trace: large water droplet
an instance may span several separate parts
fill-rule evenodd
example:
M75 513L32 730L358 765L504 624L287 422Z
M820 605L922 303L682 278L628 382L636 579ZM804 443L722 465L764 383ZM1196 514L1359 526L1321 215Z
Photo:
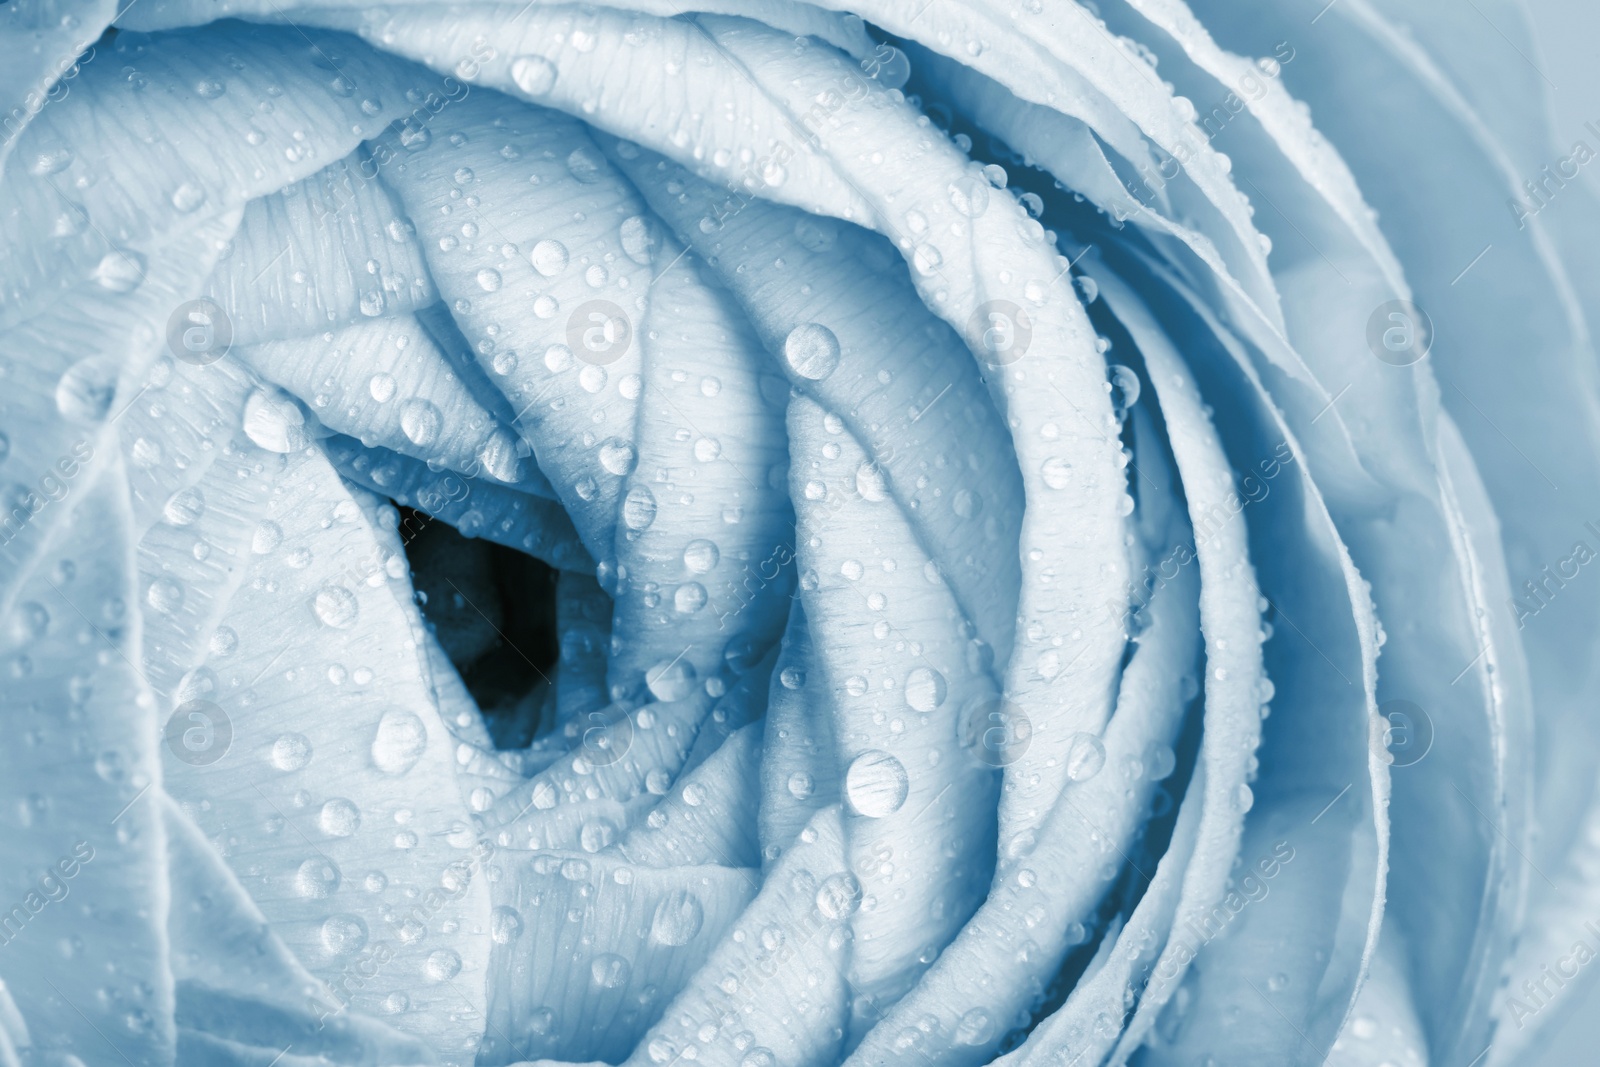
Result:
M626 958L614 953L599 953L590 962L590 978L595 987L601 989L616 989L625 985L631 974L631 966Z
M561 242L551 239L544 239L535 244L530 254L530 263L541 276L553 277L564 271L568 267L569 257L567 249Z
M1112 364L1109 368L1110 382L1112 386L1111 398L1116 415L1120 420L1138 400L1141 393L1141 385L1137 373L1127 366L1120 364Z
M1071 463L1060 457L1048 457L1042 463L1040 469L1040 476L1045 485L1052 489L1064 489L1070 484L1072 477L1072 468Z
M603 175L605 164L596 151L586 146L581 146L572 151L567 158L567 169L575 180L584 184L592 184L600 181Z
M641 265L648 265L652 262L656 239L649 222L643 216L630 216L621 223L620 232L621 243L624 253L633 261Z
M198 488L191 487L180 491L170 497L163 509L163 515L167 523L181 527L191 525L199 519L203 512L205 505L204 496Z
M256 554L264 555L273 551L281 544L284 535L281 526L272 520L262 520L257 526L252 535L252 551Z
M176 210L185 214L192 213L203 205L207 198L206 190L191 182L184 182L178 186L171 196L171 203Z
M839 872L828 877L818 886L815 896L815 902L819 912L828 920L837 920L848 918L859 909L863 894L861 885L855 876L848 872Z
M967 217L979 217L986 211L990 198L990 186L983 177L976 175L967 175L951 183L948 190L950 202L958 212Z
M122 293L130 292L143 282L145 275L145 257L134 250L117 248L109 252L100 260L93 273L93 278L98 285L111 292Z
M429 979L436 982L443 982L455 977L462 969L462 960L458 953L449 948L440 948L431 952L425 961L424 970Z
M406 437L413 443L421 447L429 446L437 440L443 424L443 417L438 407L428 400L414 397L405 401L401 407L401 427Z
M65 419L81 425L91 425L102 421L108 413L116 393L117 369L112 361L98 357L91 357L76 362L59 379L55 392L55 400L59 411Z
M371 748L372 761L379 770L391 775L403 775L417 763L426 749L428 739L426 726L418 716L411 712L399 709L389 709L380 718Z
M540 96L548 93L554 86L557 76L557 69L546 57L535 55L517 57L511 64L511 74L514 82L520 91L529 95Z
M908 674L904 691L906 703L914 710L925 713L934 711L943 704L947 693L947 683L942 673L929 667L916 667Z
M872 502L880 502L888 498L888 483L882 468L869 461L858 465L855 477L856 490L863 499Z
M1066 756L1066 769L1069 779L1075 782L1081 782L1094 778L1102 769L1106 759L1104 746L1100 738L1093 734L1081 732L1075 734L1069 739L1068 750Z
M691 581L681 585L674 591L673 600L675 611L681 614L693 614L703 609L708 601L708 595L706 589L700 583Z
M632 472L636 461L636 451L630 443L614 436L602 442L599 448L599 457L602 467L613 475L624 476Z
M342 798L335 798L324 802L319 815L319 828L326 834L332 837L348 837L354 834L361 824L361 813L359 807L352 801Z
M631 530L641 531L650 527L655 520L657 512L657 501L649 489L642 485L636 485L629 489L624 499L622 510L623 523Z
M313 596L312 607L318 619L327 626L337 629L347 629L354 625L359 613L359 604L355 595L348 589L339 585L329 584L319 589Z
M706 574L716 567L720 558L718 546L712 541L704 539L693 539L684 547L683 560L685 566L691 573Z
M178 581L170 577L161 577L152 581L147 591L146 601L154 610L167 614L175 612L181 607L184 597L184 588Z
M688 890L679 889L673 891L657 905L651 921L650 939L655 943L667 946L680 946L688 944L700 931L703 924L703 907L698 897Z
M499 944L508 944L514 941L521 935L524 924L521 914L513 907L506 905L499 905L494 908L491 914L491 922L490 931L492 940Z
M320 938L324 951L333 956L341 956L356 952L366 945L368 938L368 931L364 922L357 916L347 913L330 916L322 923L320 930Z
M478 451L477 458L490 476L507 483L517 482L521 476L521 458L518 453L519 440L508 428L500 427L492 432Z
M337 890L341 879L339 868L330 860L324 857L316 857L302 862L294 875L293 885L296 895L310 899L324 899Z
M840 358L840 345L834 333L827 327L817 323L807 323L792 329L784 341L784 353L786 361L796 374L809 380L819 381L828 377L837 366Z
M287 772L300 770L310 762L312 755L312 746L308 738L299 733L286 733L281 735L274 741L270 756L271 763L279 770Z
M983 1009L975 1008L965 1013L960 1019L953 1037L954 1044L966 1046L977 1046L985 1043L993 1035L994 1025L989 1015Z
M856 813L869 818L882 818L892 814L902 807L908 795L909 783L907 771L901 762L891 754L877 750L869 750L857 756L847 770L845 780L845 794L850 806Z
M671 660L663 661L650 668L646 673L647 688L657 701L672 702L686 699L694 690L697 679L696 669L683 655Z
M259 447L272 452L284 454L298 452L309 446L311 437L304 412L295 400L281 390L270 386L260 386L251 392L246 401L244 409L243 428L250 440Z

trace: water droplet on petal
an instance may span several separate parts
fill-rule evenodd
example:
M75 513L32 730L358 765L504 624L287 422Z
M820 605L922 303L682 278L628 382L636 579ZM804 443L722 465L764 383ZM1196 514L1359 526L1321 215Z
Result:
M929 667L916 667L908 674L904 690L906 703L914 710L925 713L932 712L943 704L947 693L947 683L942 673Z
M953 1037L954 1044L971 1047L983 1044L990 1039L994 1031L994 1025L989 1015L983 1009L975 1008L965 1013L960 1019Z
M59 379L55 392L55 400L59 411L64 418L79 425L90 425L101 422L107 415L116 393L117 369L113 361L97 357L90 357L73 364Z
M594 150L585 145L572 151L568 156L566 162L568 171L575 180L583 184L592 184L600 181L603 175L605 164Z
M458 953L449 948L439 948L430 953L425 962L424 969L428 979L437 982L443 982L455 977L462 969L462 960Z
M514 941L521 935L524 924L521 914L514 908L506 905L499 905L494 908L491 914L491 922L490 931L492 940L499 944L508 944Z
M401 427L405 435L412 443L422 447L428 446L437 440L443 424L443 417L437 406L430 401L420 398L411 398L403 403L401 409Z
M705 539L693 539L684 547L683 560L685 566L691 573L700 574L708 573L717 566L721 555L716 544Z
M601 989L616 989L625 985L631 975L631 966L626 958L614 953L599 953L590 962L590 978L595 987Z
M309 446L311 437L304 412L295 400L277 387L261 386L253 390L246 401L244 409L243 430L252 442L265 450L284 454L298 452Z
M839 872L828 877L818 886L815 897L816 907L825 919L834 920L844 919L854 914L860 907L863 895L862 887L856 877L848 872Z
M302 769L310 762L312 755L312 746L308 738L299 733L286 733L279 736L273 743L270 759L274 767L281 771L288 772Z
M294 876L293 882L296 895L310 899L323 899L329 896L338 888L341 878L339 869L332 861L323 857L316 857L302 861Z
M683 655L671 660L662 661L646 671L646 684L649 691L658 701L669 702L684 700L694 691L697 679L697 673L693 665Z
M650 527L655 520L657 513L657 501L649 489L642 485L636 485L629 489L624 499L622 511L623 522L630 530L641 531Z
M566 269L569 262L568 249L560 242L549 238L536 243L530 254L530 262L539 274L546 277L554 277Z
M521 92L535 96L540 96L548 93L554 86L557 76L557 68L547 59L539 55L519 56L511 64L511 74L514 82Z
M834 333L827 327L817 323L806 323L791 330L784 342L784 356L791 369L799 376L814 381L819 381L828 377L837 366L840 358L840 345Z
M181 213L187 214L193 212L203 205L207 197L207 193L203 189L191 182L184 182L172 193L171 202L174 208Z
M191 525L199 519L205 508L204 496L198 488L191 487L175 493L167 502L163 509L163 515L167 523L181 527Z
M117 248L107 253L99 262L93 273L93 277L97 284L109 291L119 293L131 292L143 282L145 275L145 258L140 253L127 249Z
M886 477L881 467L869 461L861 464L857 469L855 479L857 493L865 500L871 502L880 502L888 498L888 486Z
M521 458L518 453L519 439L506 427L498 427L478 449L477 458L489 475L504 483L514 483L521 479Z
M176 580L169 577L163 577L152 581L147 591L147 603L156 611L168 614L175 612L181 607L184 599L184 587Z
M619 438L611 437L602 442L599 448L599 460L604 469L613 475L625 476L633 470L636 462L637 454L632 444Z
M1103 768L1106 758L1104 746L1099 737L1091 733L1079 732L1070 737L1066 759L1066 768L1069 779L1075 782L1081 782L1095 777Z
M677 588L674 593L673 600L675 611L681 614L693 614L703 609L708 601L708 595L704 586L697 582L687 582Z
M373 763L381 771L390 775L403 775L417 763L426 749L428 739L426 726L418 716L411 712L399 709L389 709L380 718L371 748Z
M323 624L336 629L347 629L354 625L359 613L359 606L356 596L344 586L330 584L322 587L313 595L312 604L315 615Z
M624 220L620 228L620 237L623 250L630 260L641 265L650 265L657 242L648 220L641 216L635 215Z
M680 946L688 944L700 931L703 924L703 907L697 896L684 888L673 891L657 905L651 923L650 938L654 943L669 946Z
M851 808L858 814L871 818L883 818L899 810L907 798L909 786L907 771L901 762L894 756L878 750L870 750L857 756L847 770L845 778L845 794Z
M319 826L322 832L332 837L349 837L360 827L361 813L359 807L352 801L342 798L335 798L324 802L319 815Z
M990 196L990 186L984 178L976 175L968 175L956 180L950 184L948 190L950 202L959 213L967 217L977 217L982 215L988 207Z
M1067 461L1059 457L1049 457L1042 462L1040 469L1040 476L1045 485L1052 489L1064 489L1070 484L1072 477L1072 465Z

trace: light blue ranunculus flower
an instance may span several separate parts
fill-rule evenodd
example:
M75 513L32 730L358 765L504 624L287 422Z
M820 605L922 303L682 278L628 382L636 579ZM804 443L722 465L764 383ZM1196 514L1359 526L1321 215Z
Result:
M1537 72L1484 60L1492 40L1533 50L1511 1L1337 0L1325 7L1258 0L704 0L359 5L345 0L15 0L0 7L0 662L0 1065L625 1064L634 1067L1514 1064L1600 970L1600 814L1591 813L1600 601L1600 395L1588 324L1600 288L1599 219L1579 178L1600 141L1547 142Z

